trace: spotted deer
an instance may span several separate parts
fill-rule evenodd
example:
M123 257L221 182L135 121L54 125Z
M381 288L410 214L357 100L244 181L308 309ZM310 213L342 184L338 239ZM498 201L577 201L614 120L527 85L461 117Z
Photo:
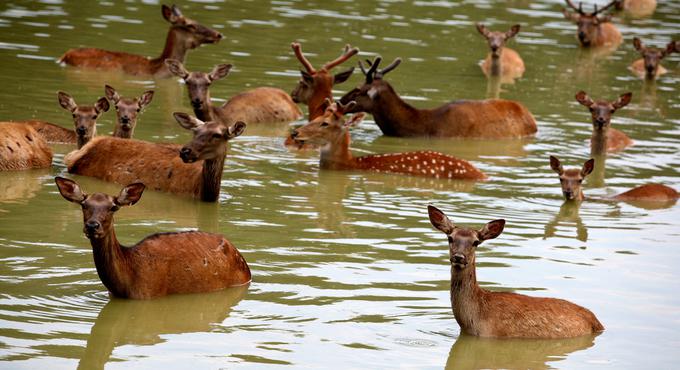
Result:
M476 249L482 242L498 237L504 229L506 220L500 219L489 222L479 230L455 225L442 211L430 205L428 211L431 224L446 235L448 239L451 268L451 303L454 316L463 333L483 337L510 338L568 338L593 334L604 330L603 326L591 311L583 307L562 299L534 297L508 292L497 292L485 290L479 286L476 277Z
M517 138L532 135L537 131L535 120L529 111L520 103L502 99L476 100L460 100L432 109L418 109L406 103L383 77L401 63L401 59L397 58L385 68L378 70L382 58L377 56L373 62L367 61L370 67L367 71L360 61L359 65L365 76L365 83L345 94L340 101L343 105L352 101L356 102L347 113L366 112L371 114L384 135L403 137L454 137L477 138Z
M646 47L639 38L635 37L633 41L634 48L639 52L642 58L635 60L629 67L630 70L640 78L650 80L652 80L668 72L660 63L662 59L671 54L675 51L675 43L672 41L668 43L665 49L660 49L652 47Z
M627 135L620 131L611 127L611 119L613 114L619 109L629 104L632 98L632 93L630 92L623 94L614 101L599 100L595 101L588 96L584 91L580 91L575 95L575 99L582 105L588 108L591 113L593 128L593 132L591 138L591 155L597 155L612 152L620 151L633 144L633 142Z
M56 176L55 181L60 193L66 200L81 206L83 214L84 232L91 244L96 268L101 281L114 297L137 299L149 299L171 294L209 292L247 284L251 281L251 272L244 258L232 243L222 235L196 231L161 233L152 234L131 247L123 247L116 238L113 215L122 207L133 205L139 201L145 188L143 183L135 183L125 186L117 196L100 193L86 194L75 181Z
M47 168L51 166L53 154L47 143L38 133L34 128L23 123L15 122L0 122L0 172L5 171L12 171L39 168Z
M114 129L113 136L123 138L132 138L137 122L138 115L142 112L145 107L149 105L154 95L154 91L150 90L144 92L140 97L130 98L121 97L115 89L109 85L105 85L105 95L112 103L117 115L117 121Z
M382 154L354 157L350 151L350 127L358 124L364 117L364 113L358 113L347 119L343 116L347 111L351 111L356 103L352 102L345 104L328 102L328 107L323 115L316 118L293 132L292 136L296 141L304 143L309 141L321 145L320 167L324 169L343 170L361 170L388 173L395 173L446 179L484 180L487 176L467 161L437 152L427 151Z
M602 8L598 9L596 4L594 12L590 13L584 12L582 8L582 3L580 2L577 8L571 0L565 0L567 4L571 9L577 11L575 13L565 9L563 11L565 18L574 22L577 24L577 36L581 45L585 47L618 46L622 41L622 37L620 31L611 23L612 15L599 16L601 13L615 5L616 1L611 2Z
M150 58L124 52L117 52L94 48L85 48L71 49L61 56L58 61L65 64L78 67L105 70L115 70L134 75L152 75L158 78L166 78L172 75L163 61L173 59L184 62L188 51L196 48L203 44L213 44L224 38L222 34L214 30L184 16L178 7L162 5L162 15L171 25L167 35L165 46L160 56L156 58Z
M476 26L478 31L487 41L490 51L481 65L482 70L487 77L492 76L501 76L503 80L510 82L515 78L521 77L526 69L523 60L515 50L505 47L507 41L515 36L519 32L520 28L519 24L512 26L510 30L506 32L492 31L488 30L486 26L478 22Z

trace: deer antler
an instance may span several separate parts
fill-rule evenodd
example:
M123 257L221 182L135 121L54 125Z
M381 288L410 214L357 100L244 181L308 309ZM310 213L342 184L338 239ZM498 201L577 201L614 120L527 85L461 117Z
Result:
M375 74L375 78L381 79L379 78L381 78L386 74L396 68L402 62L402 58L396 58L393 62L386 67L382 69Z
M291 46L297 58L305 68L306 69L308 73L312 74L316 73L316 71L311 64L302 53L300 44L296 42L292 42Z
M334 60L327 63L323 65L322 69L330 70L331 69L340 64L344 62L359 52L359 49L355 47L353 48L348 44L347 44L344 49L344 53Z
M617 1L615 0L599 10L597 9L597 5L595 5L595 11L590 15L594 15L593 16L606 10L614 5L616 5Z
M356 101L351 101L346 104L343 105L342 103L338 102L334 103L336 104L336 112L340 114L340 115L344 115L345 113L351 109L356 105Z
M579 6L578 8L573 4L571 0L565 0L568 6L575 10L580 14L583 15L584 13L582 9L582 2L579 2Z

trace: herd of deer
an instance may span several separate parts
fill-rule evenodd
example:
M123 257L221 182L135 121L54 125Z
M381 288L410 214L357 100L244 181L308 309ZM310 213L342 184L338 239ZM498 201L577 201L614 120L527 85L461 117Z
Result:
M333 75L330 71L359 52L348 44L341 56L317 69L306 59L298 42L290 46L304 68L300 82L290 95L271 87L256 88L237 95L218 108L211 103L209 85L227 76L233 65L221 63L208 73L187 71L183 64L188 51L206 43L217 43L223 35L184 16L176 6L162 6L163 17L171 24L162 56L152 59L126 53L87 48L69 50L58 61L76 67L118 70L135 75L150 75L157 78L176 76L185 80L195 117L185 113L172 114L181 127L193 131L193 139L186 145L152 143L131 138L140 113L152 100L154 91L147 91L137 98L122 98L112 86L105 85L105 96L91 106L78 105L70 95L59 91L58 103L73 114L74 131L43 121L8 122L0 125L0 171L51 166L52 154L47 142L74 143L79 148L64 157L68 172L126 185L116 197L100 193L86 194L74 181L57 176L56 183L63 198L82 206L85 234L91 240L96 268L104 285L114 296L141 299L176 293L206 292L251 282L249 266L235 247L221 235L201 232L158 233L150 236L131 247L122 247L114 234L113 213L121 207L136 204L145 188L191 196L206 201L217 201L228 141L242 134L248 124L295 121L303 116L296 103L308 105L308 123L292 132L285 143L298 149L319 147L321 169L361 170L449 179L484 180L488 176L465 160L432 151L383 154L355 157L351 154L349 130L369 112L384 135L406 137L517 138L536 134L537 126L532 114L520 103L507 100L457 101L432 109L418 109L405 102L384 77L402 63L399 57L381 70L381 57L358 63L365 82L334 102L331 88L349 79L354 68ZM475 248L484 241L498 237L504 229L505 220L494 220L478 230L455 226L443 212L429 205L430 223L448 237L451 266L451 302L455 317L464 333L492 337L561 338L591 334L605 329L591 311L567 301L502 292L491 292L478 287L475 272ZM603 12L610 8L635 8L656 6L655 0L617 0L589 14L566 0L573 12L565 11L565 16L578 24L578 38L583 48L620 44L622 35ZM612 114L632 101L630 92L613 101L595 101L582 91L576 94L576 100L592 112L593 132L590 145L593 155L622 150L633 141L610 125ZM518 24L506 32L492 32L480 23L476 28L487 40L491 51L481 66L486 75L520 77L526 67L518 53L503 45L521 30ZM564 169L558 158L550 156L550 167L559 175L565 199L583 201L581 182L594 169L594 159L587 160L581 169ZM634 46L644 57L631 65L633 71L650 80L666 71L658 64L663 57L678 50L678 42L670 42L665 50L646 47L635 37ZM661 184L648 184L619 195L615 199L667 200L679 197L675 190ZM96 121L112 104L118 113L113 137L96 136Z

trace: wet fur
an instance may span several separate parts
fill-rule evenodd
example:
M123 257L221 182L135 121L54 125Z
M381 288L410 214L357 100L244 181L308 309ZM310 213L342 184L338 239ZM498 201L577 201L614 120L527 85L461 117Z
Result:
M22 123L4 122L0 122L0 171L6 171L21 170L37 168L47 168L51 166L52 158L52 152L47 143L33 128Z

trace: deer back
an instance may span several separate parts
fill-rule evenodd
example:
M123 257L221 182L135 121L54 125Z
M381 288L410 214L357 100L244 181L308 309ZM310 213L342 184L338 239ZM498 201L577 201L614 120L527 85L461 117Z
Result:
M63 63L72 66L91 69L110 70L119 70L132 75L149 75L155 72L150 59L142 56L123 52L110 51L97 48L78 48L69 50L58 59L59 63Z
M43 138L31 127L20 123L6 122L0 122L0 171L21 170L35 168L46 168L51 166L52 158L52 152Z
M68 144L76 144L77 140L77 137L73 129L65 128L49 122L36 120L31 120L22 122L36 130L36 131L43 139L49 143Z
M371 155L356 157L353 161L355 168L374 172L397 173L418 176L446 179L483 180L487 178L485 174L468 161L451 156L436 152L428 151L421 151L419 152L393 153Z
M291 122L299 119L303 117L302 112L287 93L280 89L268 87L260 87L237 94L230 99L223 105L217 109L217 118L222 122L230 124L236 121L242 121L248 123L276 123Z
M646 184L634 188L623 193L617 195L613 198L620 200L643 200L664 201L679 199L679 193L674 189L662 184Z

